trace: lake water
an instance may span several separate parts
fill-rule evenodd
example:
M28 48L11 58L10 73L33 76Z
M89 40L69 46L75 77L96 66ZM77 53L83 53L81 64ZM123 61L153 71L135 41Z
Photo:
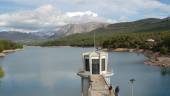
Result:
M84 48L62 47L43 48L39 47L26 47L24 51L20 51L13 53L8 54L5 58L0 58L0 64L4 69L6 74L4 78L0 80L0 96L80 96L81 83L80 77L76 75L78 71L82 66L81 57L81 53L88 51L93 49L91 48ZM120 96L130 96L130 86L129 79L134 78L136 79L134 86L134 96L170 96L170 76L166 75L164 76L160 74L161 69L159 67L147 66L142 63L147 59L143 55L139 55L135 53L121 52L109 52L109 65L113 70L115 74L111 79L112 85L120 87Z

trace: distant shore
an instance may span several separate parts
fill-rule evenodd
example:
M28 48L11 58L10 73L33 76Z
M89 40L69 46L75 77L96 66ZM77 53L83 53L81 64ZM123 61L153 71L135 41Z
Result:
M105 51L112 52L110 51L117 52L135 52L140 53L138 52L142 53L144 50L145 49L140 49L126 48L112 48L108 49L106 48L101 50Z
M144 62L144 64L154 66L166 67L170 67L170 56L159 56L161 57L156 57L156 59L150 59Z
M4 53L0 53L0 57L4 57L6 55Z
M158 52L154 52L149 50L140 49L136 49L122 48L117 48L113 49L104 49L104 51L108 51L121 52L132 52L141 53L145 55L147 58L148 56L148 60L145 61L144 64L154 66L166 67L170 67L170 55L163 55Z
M148 56L148 60L145 61L144 64L154 66L166 67L170 67L170 55L162 55L158 52L153 52L149 50L140 49L136 49L122 48L108 49L106 48L101 50L106 51L113 52L111 51L116 52L130 52L141 53L145 55L147 58ZM3 57L8 53L19 51L24 49L15 49L13 50L4 50L1 54L0 52L0 57Z
M145 50L143 53L147 58L148 56L148 60L144 62L144 64L154 66L166 67L170 67L170 55L167 54L169 53L165 54L160 54L160 52L154 52L149 50Z
M25 50L23 49L11 49L9 50L4 50L0 53L0 57L3 57L7 54L5 53L9 53L18 51Z

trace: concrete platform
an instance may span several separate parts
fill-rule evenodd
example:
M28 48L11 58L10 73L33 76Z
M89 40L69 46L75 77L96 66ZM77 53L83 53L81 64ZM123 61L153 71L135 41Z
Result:
M115 96L113 90L110 91L109 88L109 86L106 82L102 75L93 75L91 76L90 77L91 82L90 85L89 92L89 96Z

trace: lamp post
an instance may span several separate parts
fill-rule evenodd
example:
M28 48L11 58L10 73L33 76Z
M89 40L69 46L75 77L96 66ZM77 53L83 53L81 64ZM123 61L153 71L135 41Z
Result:
M131 96L134 96L134 83L135 79L133 78L129 80L131 84Z

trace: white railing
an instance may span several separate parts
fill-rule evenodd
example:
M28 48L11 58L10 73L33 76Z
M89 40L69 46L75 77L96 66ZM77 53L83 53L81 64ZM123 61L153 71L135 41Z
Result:
M106 72L113 73L113 68L112 67L108 67L107 70L108 71Z
M88 96L92 96L92 90L91 92L92 88L92 85L90 84L88 91Z
M82 68L79 68L77 73L82 72L86 71Z

